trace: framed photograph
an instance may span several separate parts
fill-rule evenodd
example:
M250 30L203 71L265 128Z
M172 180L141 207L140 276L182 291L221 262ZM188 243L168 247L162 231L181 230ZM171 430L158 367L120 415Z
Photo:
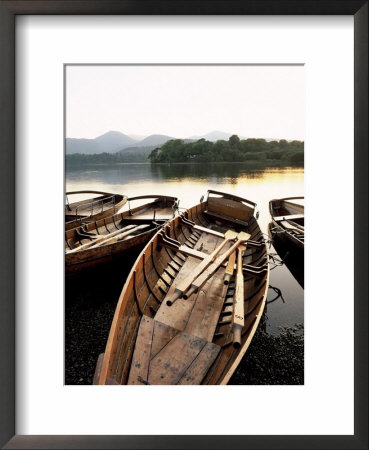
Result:
M367 242L367 60L368 5L364 1L279 3L261 2L200 4L190 2L145 4L120 1L4 1L0 3L1 101L1 193L6 212L2 222L1 380L0 441L3 448L314 448L367 448ZM300 197L305 195L307 230L304 273L304 207ZM239 306L241 284L248 294ZM275 331L281 325L290 326L283 335ZM215 296L222 298L222 308L213 305ZM253 352L252 343L264 352ZM177 386L207 384L224 386Z

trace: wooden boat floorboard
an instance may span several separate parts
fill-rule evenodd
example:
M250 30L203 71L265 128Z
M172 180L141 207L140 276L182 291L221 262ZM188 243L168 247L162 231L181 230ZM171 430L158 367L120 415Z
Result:
M206 373L220 351L220 347L194 335L174 329L146 316L143 316L139 328L129 376L128 384L154 384L158 385L165 384L200 384Z
M181 299L177 300L172 306L168 306L165 301L170 298L181 281L187 279L193 270L199 265L199 259L189 256L186 261L178 273L176 278L173 282L168 291L156 314L155 318L163 323L164 323L179 330L184 330L191 315L194 304L197 303L197 298L201 292L194 294L187 300ZM202 247L202 252L210 254L215 248L220 239L211 235L202 235L199 240L196 246L198 248ZM209 280L203 288L205 291L209 290L212 280Z

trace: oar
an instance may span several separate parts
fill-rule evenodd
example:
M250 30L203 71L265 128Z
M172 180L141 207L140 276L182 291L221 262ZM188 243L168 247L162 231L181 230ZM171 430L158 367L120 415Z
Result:
M228 262L225 272L224 277L224 284L227 285L228 285L230 280L232 276L234 271L234 267L236 256L236 252L233 252L230 256Z
M134 228L116 235L105 240L102 240L101 242L91 246L90 249L98 247L98 246L110 244L116 241L120 240L129 235L139 230L141 230L150 226L150 224L142 224L144 225L136 226L135 224Z
M224 235L224 239L220 245L210 254L203 259L203 260L195 269L191 274L191 279L187 278L178 284L172 297L166 301L168 306L171 306L177 299L181 297L184 292L190 287L192 282L212 263L214 262L217 256L224 247L228 242L237 238L238 234L234 231L228 230Z
M102 235L91 242L89 242L85 244L83 244L76 248L68 252L69 253L73 253L82 250L84 250L93 246L96 244L114 236L130 229L134 228L137 225L130 225L128 226L120 229L106 235Z
M194 280L188 290L184 291L183 298L185 299L189 298L193 293L198 291L206 282L219 268L230 256L239 246L243 244L249 239L251 235L247 233L242 232L238 234L238 238L236 242L223 254L218 257L203 273Z
M241 344L241 332L244 325L244 280L242 264L242 253L247 247L243 245L240 245L237 250L237 261L236 284L234 299L233 320L233 345L236 349L240 348Z

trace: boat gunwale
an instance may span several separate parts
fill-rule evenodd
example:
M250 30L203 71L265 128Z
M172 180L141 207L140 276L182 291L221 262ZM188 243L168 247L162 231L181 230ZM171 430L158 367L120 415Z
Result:
M108 221L108 224L115 223L115 219L124 220L127 216L131 216L140 211L151 205L156 202L152 202L150 203L146 203L142 205L137 206L130 210L121 211L111 215L107 217L102 217L84 224L81 224L74 228L66 229L65 232L65 239L71 239L72 236L68 236L68 234L74 234L78 231L88 231L96 229L95 221L96 222L101 220ZM178 205L178 201L177 197L167 196L160 196L159 201L166 198L173 202L172 210L175 205ZM147 198L156 198L159 196L147 196ZM146 220L149 222L155 218ZM171 220L174 216L173 217L167 220ZM102 224L101 227L105 225ZM85 230L83 229L85 226ZM130 200L130 198L127 199Z
M297 206L295 207L301 208L301 206L304 210L304 205L303 205L296 203L291 202L288 200L297 200L306 198L303 196L299 196L301 197L296 197L276 198L269 201L269 211L272 218L273 220L276 215L274 209L274 203L277 202L282 202L287 201L288 204L292 206ZM289 215L293 215L294 214L289 214ZM287 215L284 216L288 217L288 215Z
M102 196L91 199L87 199L82 201L69 204L64 206L64 212L65 218L69 218L65 222L65 231L71 230L80 226L82 226L83 221L90 223L113 215L123 207L127 202L129 198L125 195L121 194L98 192L100 191L71 191L65 194L66 196L74 194L88 194L92 193L99 194ZM104 199L109 199L109 197L117 197L118 201L104 211L104 210L91 215L77 214L78 207L91 204L95 202L102 202L104 207ZM74 208L76 205L75 214L73 214L72 210L68 211L66 206Z

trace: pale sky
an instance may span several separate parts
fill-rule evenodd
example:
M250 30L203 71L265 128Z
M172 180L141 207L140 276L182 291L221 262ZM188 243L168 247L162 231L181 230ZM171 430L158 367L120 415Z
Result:
M162 134L180 138L204 134L216 130L247 137L304 140L305 116L304 66L159 66L114 66L67 66L66 75L66 136L77 138L94 138L110 130L119 131L123 133L147 136L153 134Z

